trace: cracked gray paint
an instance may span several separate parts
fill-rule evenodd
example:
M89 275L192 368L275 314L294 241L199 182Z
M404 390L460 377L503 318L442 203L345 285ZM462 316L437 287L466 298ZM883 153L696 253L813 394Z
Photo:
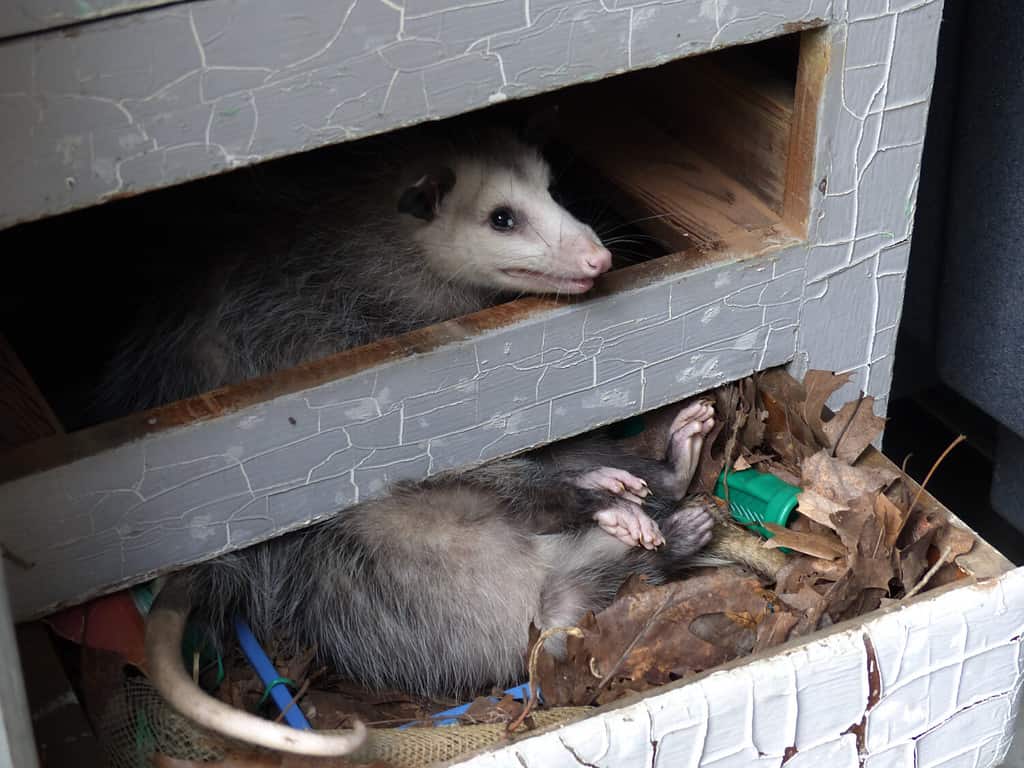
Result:
M862 390L879 399L876 410L884 414L892 373L892 358L902 301L916 198L921 148L924 139L936 47L942 8L941 1L889 3L847 0L836 8L837 16L851 19L848 24L836 26L838 38L822 116L816 179L827 179L827 188L812 217L811 236L804 301L800 311L797 358L790 370L800 376L809 366L853 372L853 380L830 400L835 406Z
M941 9L939 0L891 6L870 0L830 4L704 2L711 23L658 57L721 43L758 20L766 34L786 21L822 14L832 17L833 60L821 109L809 240L761 259L720 263L635 289L538 314L514 325L211 420L163 433L0 487L0 541L37 566L27 573L6 565L16 612L22 618L300 527L381 492L388 483L504 456L669 403L768 366L789 363L798 376L809 366L853 371L854 381L837 399L863 388L885 409L909 247L918 166L930 92L930 75ZM216 99L321 99L324 86L318 57L334 60L329 40L348 27L294 28L294 47L275 47L269 39L241 52L230 41L246 19L224 12L237 4L218 1L144 15L172 37L184 23L202 66L182 58L171 89L155 83L155 73L118 75L138 107L175 90L219 84ZM518 92L603 74L605 69L574 70L551 65L587 55L556 35L574 28L564 20L589 7L595 23L632 13L634 36L638 15L697 8L697 4L571 6L534 0L529 6L528 32L495 32L468 54L458 53L483 22L471 5L407 5L401 16L449 44L389 48L390 62L417 67L407 73L423 82L462 56L519 44L535 46L536 68L502 55L507 77L538 79ZM261 54L266 47L276 78L291 65L295 89L248 84L238 93L226 91L235 70L217 70ZM146 119L192 131L189 107L166 113L150 102ZM328 8L375 25L398 5ZM519 8L498 2L494 17L512 25ZM370 117L364 117L390 127L399 121L392 112ZM123 114L125 131L138 130L137 112ZM639 62L633 37L633 67L654 60L651 51ZM19 77L0 65L0 83ZM709 19L696 12L687 17L693 25ZM97 35L122 21L96 24ZM260 136L270 120L260 111ZM105 109L110 103L86 99L87 104Z
M271 158L613 74L717 47L777 35L789 24L831 18L831 0L671 0L659 3L591 0L497 0L486 4L432 0L290 0L286 8L273 0L206 0L96 21L75 28L73 35L57 31L0 42L0 177L13 182L0 186L0 227L90 205L119 195L145 191ZM68 0L48 0L48 5L67 11ZM0 33L11 17L0 11Z
M106 586L131 582L168 564L195 561L309 522L383 491L388 483L495 458L657 407L768 365L785 363L793 357L799 301L776 302L798 292L807 248L798 245L770 259L718 265L627 292L585 302L579 310L563 308L498 331L249 408L232 415L177 429L0 487L0 506L8 511L0 525L0 541L36 565L29 573L11 571L13 599L20 616ZM34 522L11 525L24 511ZM769 308L783 311L766 324Z

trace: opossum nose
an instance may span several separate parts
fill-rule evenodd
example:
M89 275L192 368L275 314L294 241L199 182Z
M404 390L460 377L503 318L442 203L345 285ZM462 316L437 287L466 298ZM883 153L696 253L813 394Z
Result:
M610 252L602 246L593 243L582 255L583 268L588 277L595 277L609 270L612 262L612 257Z

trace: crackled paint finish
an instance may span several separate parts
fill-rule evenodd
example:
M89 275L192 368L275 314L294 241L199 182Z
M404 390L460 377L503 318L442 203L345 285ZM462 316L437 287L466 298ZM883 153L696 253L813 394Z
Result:
M792 357L806 251L802 246L772 259L690 273L659 284L589 302L580 310L567 308L524 323L249 408L229 416L162 433L52 470L0 486L0 507L9 512L0 519L0 542L36 565L29 571L10 570L15 610L21 616L100 587L128 583L169 564L187 562L257 541L383 492L388 483L496 458L659 406Z
M831 17L831 0L673 0L661 3L589 0L398 0L211 0L181 4L40 35L0 43L0 178L16 182L0 185L0 227L291 153L457 113L725 45L778 35L789 26ZM48 4L65 9L70 0L48 0Z
M0 486L0 542L35 567L28 571L6 564L15 612L20 619L295 529L379 493L391 482L503 456L630 416L762 369L791 361L795 374L810 366L853 371L855 382L833 402L863 386L885 411L942 3L862 0L831 4L769 0L665 3L657 6L515 3L529 18L529 32L509 33L496 4L480 17L474 6L424 7L353 3L348 21L318 26L323 39L313 48L307 30L292 43L238 41L260 4L213 0L140 14L137 18L165 30L142 71L103 59L83 59L68 87L122 89L116 106L105 96L78 96L89 109L118 111L126 134L97 131L115 144L143 129L140 108L186 147L216 157L211 105L188 106L197 86L208 100L229 98L212 84L254 77L240 98L260 116L237 136L254 137L259 156L481 105L496 94L521 95L737 40L776 34L787 24L819 16L831 21L832 63L820 112L809 240L754 261L726 261L625 292L534 315L514 325L237 412L166 432ZM324 79L328 70L378 82L354 66L415 50L424 57L389 72L383 87L334 111L344 78ZM430 21L433 36L451 43L414 46L367 37L375 15L395 10L404 34ZM616 21L633 19L616 49L625 59L617 65L574 33ZM182 168L181 154L141 151L120 160L121 181L130 161L160 169L147 183L162 183ZM37 84L58 76L59 64L44 48L56 39L45 35L36 40ZM125 29L124 19L84 27L70 52L91 50L93 36ZM199 62L169 57L181 22ZM373 55L340 57L357 31L374 47ZM18 162L46 163L53 155L26 147ZM482 62L501 62L505 75L492 83ZM450 59L430 57L458 49L455 39L474 49ZM82 74L109 63L109 77L82 79ZM442 100L429 89L458 83ZM331 111L341 127L320 130ZM0 80L19 77L10 67L0 66ZM641 29L642 19L677 13ZM210 20L226 8L248 12ZM273 78L293 73L287 89ZM404 91L407 73L417 86Z
M959 589L873 619L865 624L673 689L505 747L453 763L464 768L591 768L688 766L698 768L821 768L978 768L999 764L1009 748L1022 679L1022 633L1024 629L1024 569L1017 569L990 583Z

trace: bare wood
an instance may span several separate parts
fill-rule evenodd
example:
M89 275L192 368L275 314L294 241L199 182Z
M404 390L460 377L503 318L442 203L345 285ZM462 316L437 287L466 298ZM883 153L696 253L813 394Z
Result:
M670 65L673 69L666 73L644 72L633 90L636 107L645 111L647 117L663 116L661 122L671 136L692 147L729 175L746 186L777 214L782 215L790 137L794 116L794 82L771 72L757 70L737 51L727 50L709 57L689 60Z
M819 117L823 99L826 79L831 65L831 49L828 29L805 31L801 36L793 118L787 159L785 191L782 214L785 222L798 234L806 236L810 212L810 201L815 181L813 177Z
M566 121L565 131L576 137L576 143L586 161L645 214L635 225L658 238L674 251L725 249L739 237L755 232L761 232L780 222L777 214L751 190L725 173L697 151L641 117L631 119L631 133L625 134L614 125L603 127L595 115L589 115L574 102L575 108Z
M56 417L17 355L5 338L0 334L0 452L42 437L62 433L62 429Z

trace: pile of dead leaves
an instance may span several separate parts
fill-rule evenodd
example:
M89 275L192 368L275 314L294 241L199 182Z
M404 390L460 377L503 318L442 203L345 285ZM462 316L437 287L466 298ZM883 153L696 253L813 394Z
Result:
M920 488L869 447L880 434L885 421L874 414L872 397L860 396L832 415L824 404L849 381L849 376L811 370L801 384L782 371L770 371L707 393L715 401L718 423L705 444L693 489L711 494L721 473L756 468L801 488L798 510L785 528L768 525L774 537L751 545L785 549L789 554L772 579L735 568L708 569L682 581L654 587L637 579L628 582L610 607L581 621L579 635L564 638L567 652L562 660L541 649L533 672L548 706L602 704L639 690L681 678L861 614L964 575L953 561L973 547L973 534L950 523L940 510L920 504ZM649 415L647 434L633 440L631 450L652 455L664 450L664 426L677 408Z

